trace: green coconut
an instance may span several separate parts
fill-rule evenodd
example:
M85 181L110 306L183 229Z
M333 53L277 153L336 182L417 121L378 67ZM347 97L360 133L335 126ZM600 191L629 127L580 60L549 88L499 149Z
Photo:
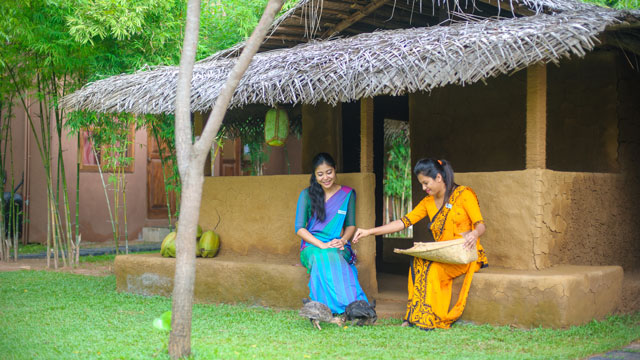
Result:
M170 232L164 239L161 244L161 255L164 257L175 257L176 251L175 242L177 234L177 232Z
M196 237L199 238L202 236L203 230L201 226L199 225L197 225L197 232ZM176 232L178 229L178 221L177 223L176 221L175 226Z
M219 239L219 235L212 231L205 231L202 235L199 241L198 246L200 250L202 257L208 258L212 258L216 256L219 250L220 241Z
M199 239L194 240L196 241L196 257L198 257L202 256L201 254L201 250L199 244Z

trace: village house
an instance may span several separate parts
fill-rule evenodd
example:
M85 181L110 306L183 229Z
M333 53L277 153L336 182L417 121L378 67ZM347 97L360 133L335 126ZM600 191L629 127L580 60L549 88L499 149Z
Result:
M640 310L640 234L635 217L640 211L640 167L637 162L640 151L640 62L640 12L607 9L571 0L516 1L430 2L335 0L304 0L277 20L237 89L226 122L240 121L279 104L301 119L302 135L295 157L303 173L308 173L311 156L322 150L337 158L340 182L357 189L357 225L368 228L382 222L382 179L384 119L409 122L412 163L424 156L445 158L455 166L457 183L471 186L477 192L488 230L482 240L491 266L475 274L463 319L481 323L560 327L581 324L617 311ZM198 259L195 296L198 301L247 302L276 307L296 307L308 293L305 269L298 264L298 245L293 225L297 195L308 183L308 175L275 175L256 177L211 176L206 179L199 223L206 228L216 227L222 242L219 258ZM177 67L160 67L130 75L122 75L92 83L65 99L64 107L105 112L173 113ZM365 239L357 245L360 281L366 293L379 301L379 311L400 317L404 308L402 289L406 289L406 259L393 253L393 247L407 247L423 238L426 228L418 223L412 240ZM116 258L117 289L144 294L170 295L175 261L154 255L131 255ZM201 128L243 43L196 63L191 100L195 126ZM414 179L413 199L416 204L424 195Z

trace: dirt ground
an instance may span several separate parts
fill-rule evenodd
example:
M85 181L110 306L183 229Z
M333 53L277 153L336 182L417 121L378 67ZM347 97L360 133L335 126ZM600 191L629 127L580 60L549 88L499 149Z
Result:
M107 276L113 274L113 262L82 263L76 268L65 267L59 266L58 269L54 269L53 260L52 259L50 268L47 268L47 259L20 259L16 262L12 260L7 262L3 261L0 261L0 272L7 271L30 270L42 270L71 273L76 274L94 276Z

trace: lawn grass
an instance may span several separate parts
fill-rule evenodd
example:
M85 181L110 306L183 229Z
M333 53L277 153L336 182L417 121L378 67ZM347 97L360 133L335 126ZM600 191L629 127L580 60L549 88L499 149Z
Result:
M88 255L80 256L80 263L111 263L115 260L116 254L103 254L101 255ZM149 251L134 252L137 254L159 253L159 250L151 250ZM121 255L125 253L120 253Z
M47 246L39 243L30 243L30 244L23 245L25 244L19 244L18 249L18 253L21 254L37 254L41 253L46 252Z
M456 324L451 329L426 332L413 328L400 328L398 320L381 320L375 326L342 328L328 324L319 332L292 310L276 310L240 305L199 305L194 306L192 339L194 359L453 359L567 359L580 358L622 347L640 337L640 314L611 317L603 321L565 330L536 329L528 330L484 325ZM21 271L0 273L0 359L168 359L164 346L169 336L152 327L153 320L172 306L169 298L147 297L115 292L115 276L93 277L54 272Z

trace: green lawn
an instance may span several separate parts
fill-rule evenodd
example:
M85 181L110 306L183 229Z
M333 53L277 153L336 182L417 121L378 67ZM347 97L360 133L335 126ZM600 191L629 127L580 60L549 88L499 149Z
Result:
M44 245L37 243L31 243L26 245L22 244L21 243L18 247L18 253L21 254L36 254L46 252L46 245Z
M565 330L534 329L524 330L506 327L455 325L451 329L426 332L411 328L400 328L398 320L382 320L375 326L341 328L335 325L326 325L322 331L315 330L308 321L298 317L295 311L279 311L257 307L221 305L196 305L194 309L192 342L195 359L279 359L283 358L304 359L448 359L455 358L474 359L566 359L579 358L621 347L640 337L640 315L612 317L607 320ZM169 299L115 293L115 277L93 277L51 272L22 271L0 273L0 359L168 359L164 346L168 336L152 327L153 319L172 307Z

